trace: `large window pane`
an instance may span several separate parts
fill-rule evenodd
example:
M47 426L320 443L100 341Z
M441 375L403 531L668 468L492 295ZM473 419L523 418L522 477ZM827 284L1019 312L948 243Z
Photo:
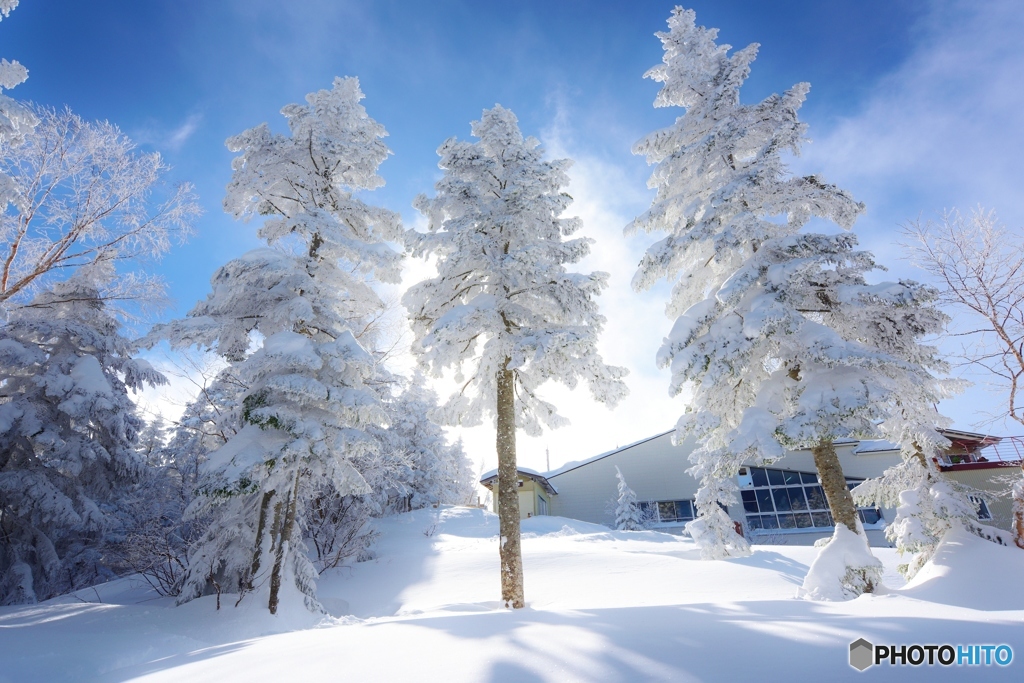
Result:
M775 515L761 515L762 528L767 529L775 529L779 528L778 520Z
M785 484L783 473L779 470L773 469L769 469L765 471L767 471L769 482L772 486L781 486Z
M755 493L759 507L760 512L764 513L767 512L774 512L774 507L772 501L771 491L768 489L755 490Z
M815 527L833 527L833 522L830 513L826 512L815 512L811 514L813 525Z
M691 501L685 500L681 501L675 501L677 513L677 519L688 521L694 519L692 505Z
M751 468L751 473L753 485L756 487L761 487L768 486L768 478L766 472L763 468Z
M822 487L818 486L809 486L806 490L808 505L808 509L813 510L823 510L828 509L828 507Z
M866 524L873 524L878 522L881 518L880 512L876 509L862 509L859 511L862 522Z
M814 485L818 484L818 480L816 475L812 473L801 473L801 480L803 484Z
M808 509L804 496L804 491L802 487L789 487L788 490L791 503L791 509L795 511Z
M662 522L668 522L677 520L676 510L674 501L663 501L658 503L658 508L660 520Z
M808 528L812 526L812 519L810 515L806 513L794 514L798 528Z
M741 490L741 495L745 511L749 513L758 513L758 507L755 492L752 490Z
M801 484L800 474L799 472L785 471L783 473L785 484L790 485L797 484Z
M750 529L762 529L761 516L754 514L756 515L747 515L747 523Z
M783 488L784 489L773 489L772 491L776 510L781 512L791 510L791 506L789 496L787 490Z
M784 529L789 529L796 528L796 522L794 514L779 514L779 528Z

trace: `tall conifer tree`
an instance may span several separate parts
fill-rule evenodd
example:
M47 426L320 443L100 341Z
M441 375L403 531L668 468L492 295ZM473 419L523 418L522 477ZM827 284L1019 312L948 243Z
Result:
M833 444L839 438L886 435L901 444L910 459L922 443L930 448L942 442L933 405L949 389L928 372L945 369L934 348L918 344L921 336L940 330L945 317L931 306L936 292L913 282L868 284L864 275L877 267L870 253L856 249L856 238L850 233L824 234L805 231L811 218L824 219L848 230L864 208L847 193L815 176L788 176L781 154L799 153L806 127L796 116L810 87L805 83L755 104L741 104L738 94L758 50L756 43L729 55L730 46L716 44L717 30L696 26L694 12L676 8L669 20L669 31L657 34L664 46L664 60L645 75L663 84L654 106L681 106L687 110L672 126L646 136L633 149L657 166L648 184L658 191L651 208L628 225L627 232L666 232L667 236L649 248L632 283L641 291L662 277L676 280L666 311L676 321L658 356L659 364L672 370L671 393L692 392L692 403L677 425L679 437L692 433L700 445L691 456L692 471L702 482L696 498L699 518L687 526L708 559L739 555L750 551L723 507L736 503L736 473L743 462L767 463L783 456L787 449L810 449L836 525L836 540L847 530L860 540L833 543L854 549L843 576L833 577L846 596L872 590L880 576L880 564L871 556ZM822 594L810 585L807 594Z
M576 263L589 252L591 239L571 236L582 226L579 218L560 218L572 199L560 189L567 183L568 160L544 161L536 138L523 138L513 112L496 105L471 126L476 143L448 139L438 150L443 175L434 198L418 197L416 205L428 218L428 233L407 232L407 244L415 256L438 255L438 275L413 286L402 299L409 310L421 363L439 376L444 368L454 367L461 387L438 412L447 424L478 425L486 413L494 416L497 431L498 483L502 601L515 609L525 606L520 545L516 457L516 429L538 436L543 426L557 427L566 423L553 406L538 396L538 387L547 380L558 380L572 389L584 378L595 398L613 407L625 394L624 369L605 365L595 348L603 322L595 298L607 283L607 273L569 273L565 265Z

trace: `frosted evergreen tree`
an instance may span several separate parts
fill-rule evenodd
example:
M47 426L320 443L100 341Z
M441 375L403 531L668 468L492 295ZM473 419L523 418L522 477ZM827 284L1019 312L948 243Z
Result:
M971 492L961 484L941 475L933 459L925 456L923 450L918 457L909 458L889 469L880 478L867 480L853 490L854 499L864 504L896 508L896 518L886 527L885 534L905 561L898 565L898 570L910 580L931 557L948 530L955 527L972 528L977 522L976 506L969 498Z
M615 514L615 527L619 530L634 531L644 529L643 517L634 492L627 484L620 470L616 466L618 495Z
M607 273L571 273L565 268L586 256L592 240L572 236L582 226L579 218L560 218L572 199L560 189L567 183L568 160L544 161L536 138L523 138L514 113L497 105L471 126L476 143L448 139L438 150L444 175L436 185L437 194L432 200L420 195L414 205L428 217L428 232L407 232L407 244L415 256L437 255L438 275L411 287L402 300L410 314L421 364L438 376L451 367L461 388L441 408L438 415L448 424L479 425L485 414L494 415L497 432L502 600L508 607L524 607L515 441L517 428L538 436L543 426L556 427L566 422L536 391L545 380L558 380L572 389L585 378L595 399L613 406L625 395L624 369L605 365L594 347L603 323L595 298L607 284Z
M163 465L165 456L164 452L168 439L168 427L162 416L157 415L146 421L138 439L138 452L147 464L153 466Z
M417 375L401 393L385 402L385 409L388 415L388 428L375 430L381 444L378 450L382 454L389 454L399 466L384 487L372 487L387 501L381 511L394 506L397 500L407 500L408 510L438 505L463 505L468 503L474 494L476 478L460 442L450 444L441 427L429 417L437 412L438 402L436 394L425 386L422 378Z
M120 324L106 307L101 286L116 276L110 261L100 261L77 271L70 279L38 294L27 304L14 310L0 332L0 604L26 603L45 599L113 576L104 564L100 545L117 524L114 506L139 476L144 465L135 450L142 423L127 392L166 382L147 362L133 358L134 345L119 332Z
M210 520L207 514L186 514L200 484L200 469L209 454L223 446L241 427L241 403L246 387L239 382L232 366L227 366L209 381L204 378L198 396L187 405L167 444L150 450L147 435L160 434L152 426L160 424L154 419L140 435L139 452L150 463L142 478L129 494L123 498L120 506L125 532L123 539L110 545L110 552L117 562L132 573L140 574L161 595L176 596L180 593L187 569L188 552L206 532Z
M437 409L437 397L417 377L402 392L383 398L384 409L388 417L388 426L369 429L378 442L378 447L361 455L354 463L366 482L369 490L364 494L341 496L324 491L314 502L307 534L316 558L315 563L319 571L338 566L351 557L365 556L367 547L374 537L370 521L375 518L430 506L467 504L474 494L476 478L460 442L450 444L439 426L428 417Z
M400 255L386 244L403 237L398 215L364 203L355 193L383 185L376 171L388 154L384 128L366 114L357 78L337 78L332 89L309 94L306 103L283 107L291 135L274 135L264 123L226 141L236 156L224 205L237 218L265 217L257 234L268 244L226 264L212 278L213 291L182 320L158 332L179 346L194 344L213 349L234 365L238 380L247 387L241 402L241 428L206 461L199 496L189 508L189 515L211 515L210 530L190 553L189 569L179 601L188 601L212 587L227 591L267 590L269 611L276 614L283 586L295 586L311 610L320 609L315 597L315 570L307 558L301 535L310 501L326 488L338 495L365 493L369 487L352 462L378 446L369 429L387 421L379 396L370 382L376 371L374 358L355 336L384 305L372 286L376 280L398 282ZM263 343L253 352L250 345L260 336Z
M880 565L871 555L832 442L839 438L883 435L895 439L912 458L915 442L938 441L934 403L951 389L929 373L946 369L933 348L918 343L920 337L940 331L945 317L932 306L936 292L911 281L868 285L864 274L877 268L870 253L857 250L853 234L813 234L802 230L812 218L821 218L849 230L863 208L849 194L816 176L788 177L780 154L798 154L805 130L797 115L809 87L806 83L752 105L740 104L739 92L758 49L756 44L729 55L730 46L715 44L717 31L695 26L695 13L677 8L669 19L670 31L658 34L665 49L664 62L646 74L664 85L654 104L687 108L673 126L645 137L633 150L657 166L649 183L658 193L650 210L633 221L626 231L665 232L669 235L649 248L632 283L640 291L661 278L677 279L666 311L676 322L658 355L659 364L672 372L671 393L692 393L691 405L677 424L677 438L692 434L700 445L691 456L691 472L702 481L696 497L699 518L687 526L707 559L741 555L750 551L722 506L737 504L735 475L744 462L766 463L782 457L787 449L810 449L835 522L860 539L844 546L846 572L836 578L845 596L872 590L880 579Z

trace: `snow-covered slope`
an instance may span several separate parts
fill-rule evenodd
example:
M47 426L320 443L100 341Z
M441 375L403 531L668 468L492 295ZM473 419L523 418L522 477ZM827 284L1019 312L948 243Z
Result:
M497 517L478 509L442 508L381 519L375 558L323 575L319 594L334 616L320 620L299 607L270 618L264 606L225 595L218 613L212 596L175 608L129 578L36 606L0 609L0 681L467 681L668 680L741 681L963 679L1011 680L1022 665L1015 661L1010 667L874 667L860 674L847 664L849 643L861 637L876 643L1008 643L1024 658L1024 603L1011 582L1024 575L1024 552L1000 547L965 534L952 534L911 586L846 602L822 603L794 598L816 550L810 547L758 546L748 559L703 562L691 541L655 532L615 532L599 526L556 517L538 517L523 522L527 609L507 612L498 603ZM893 551L880 549L889 587L899 585Z

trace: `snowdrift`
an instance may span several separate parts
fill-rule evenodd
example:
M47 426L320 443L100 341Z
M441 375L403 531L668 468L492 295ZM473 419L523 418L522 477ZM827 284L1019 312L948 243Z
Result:
M317 616L289 607L273 618L262 604L225 595L219 612L211 596L177 607L155 596L137 579L125 579L36 606L0 608L0 682L126 681L269 681L273 680L578 681L866 680L962 679L965 671L876 667L862 675L847 664L849 643L862 637L872 642L938 642L1019 643L1024 641L1024 608L1010 597L1012 577L1020 577L1024 552L999 547L968 535L951 535L910 587L842 602L817 602L795 598L818 550L812 547L758 546L750 557L718 562L701 561L692 540L655 532L622 532L568 519L540 516L523 522L527 608L510 612L499 605L497 516L476 508L425 509L379 521L375 558L323 574L318 593L331 614ZM889 587L900 586L895 551L877 548ZM980 668L969 672L972 680L1008 680L1008 669Z

